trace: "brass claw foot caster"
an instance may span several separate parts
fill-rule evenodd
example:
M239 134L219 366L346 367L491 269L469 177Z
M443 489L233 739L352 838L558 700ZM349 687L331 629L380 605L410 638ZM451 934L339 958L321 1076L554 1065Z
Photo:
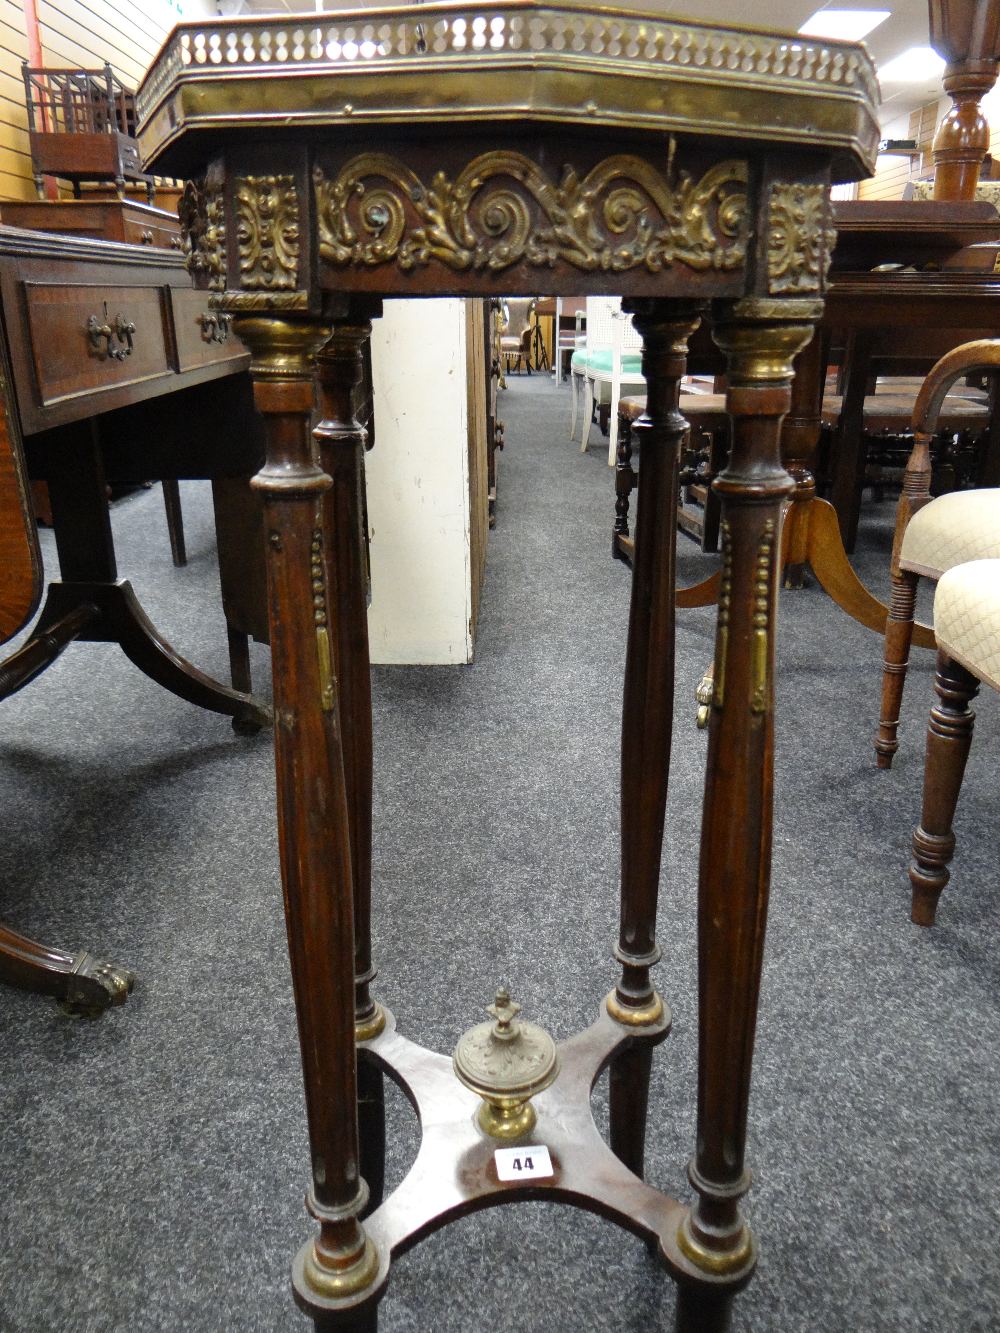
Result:
M273 713L269 706L253 700L245 709L232 717L231 725L234 732L238 735L249 737L257 735L262 729L273 726Z
M85 951L79 957L72 973L68 978L66 992L59 1004L69 1015L83 1017L99 1017L108 1007L122 1005L133 988L135 977L134 973L122 967L96 958Z
M458 1042L453 1060L455 1073L463 1084L484 1099L477 1116L480 1127L491 1137L503 1140L514 1140L530 1132L536 1123L536 1113L529 1100L553 1083L560 1069L554 1041L542 1028L515 1020L521 1006L512 1001L506 989L497 990L495 1003L486 1009L495 1021L480 1024L467 1031Z

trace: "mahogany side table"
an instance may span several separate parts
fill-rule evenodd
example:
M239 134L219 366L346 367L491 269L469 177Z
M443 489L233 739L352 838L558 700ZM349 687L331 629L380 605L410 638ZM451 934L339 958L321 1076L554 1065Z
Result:
M254 483L265 497L281 861L312 1157L308 1206L319 1227L293 1264L295 1298L321 1329L374 1330L392 1258L462 1213L527 1198L560 1200L601 1213L650 1242L679 1286L679 1328L725 1329L733 1295L750 1279L758 1254L741 1212L748 1098L769 884L773 761L772 694L777 558L782 508L794 485L779 461L780 425L789 405L793 360L819 319L833 239L828 184L870 173L878 139L874 73L863 47L679 22L650 15L515 0L495 5L443 4L339 13L334 20L183 23L169 38L138 93L146 168L190 181L180 212L190 268L251 350L257 408L265 417L269 458ZM453 1059L416 1047L370 994L371 712L359 502L365 437L351 407L365 342L382 297L530 295L540 286L553 294L622 294L643 336L648 408L637 426L643 456L623 698L620 980L591 1028L557 1047L500 992L488 1023L465 1034ZM650 979L672 725L674 510L683 419L676 408L688 337L705 318L727 359L733 451L714 484L722 502L722 567L699 877L699 1075L692 1206L665 1197L641 1179L651 1050L669 1032L670 1013ZM421 1117L423 1144L408 1177L382 1200L383 1073L401 1085ZM588 1103L593 1082L610 1066L610 1146L597 1134ZM549 1169L525 1179L527 1149ZM513 1146L518 1167L503 1169L502 1148Z

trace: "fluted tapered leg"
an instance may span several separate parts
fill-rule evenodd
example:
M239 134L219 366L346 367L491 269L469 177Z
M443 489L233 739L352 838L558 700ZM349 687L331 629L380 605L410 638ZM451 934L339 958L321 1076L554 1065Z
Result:
M647 384L646 411L633 427L639 440L642 475L638 496L623 704L621 774L621 905L619 937L614 956L622 965L622 977L607 1002L610 1016L638 1030L662 1024L666 1010L651 981L650 970L660 956L655 931L673 716L675 537L680 450L688 425L678 409L679 385L686 368L687 340L700 321L700 307L691 302L639 301L631 303L635 325L643 336L643 370ZM632 1170L641 1175L649 1070L649 1058L634 1049L623 1052L611 1080L611 1146Z
M290 957L303 1066L312 1169L308 1206L320 1230L300 1251L292 1271L296 1297L311 1315L354 1317L376 1301L384 1284L388 1258L380 1255L359 1220L368 1195L359 1167L355 1034L353 892L349 823L325 571L328 537L323 520L323 500L332 482L315 462L310 424L315 401L314 356L330 336L330 327L313 321L264 317L238 319L235 330L251 350L255 402L265 421L268 461L251 483L263 495L273 672L279 844Z
M376 973L372 965L371 938L372 797L372 714L367 612L368 571L363 497L365 430L355 416L354 398L362 379L364 349L372 328L367 319L358 318L335 325L333 336L317 357L321 418L314 431L320 462L333 481L323 500L328 538L324 565L334 630L332 644L339 690L339 712L350 838L354 928L355 1026L358 1042L376 1036L385 1026L385 1013L369 994ZM384 1097L381 1071L367 1061L359 1069L359 1124L362 1173L370 1189L369 1209L380 1203L384 1176Z
M751 1182L744 1162L749 1091L770 877L773 790L773 669L780 528L783 506L795 483L780 463L779 441L782 418L789 405L793 356L808 342L822 306L816 301L747 300L719 308L713 335L728 357L727 405L733 424L730 459L712 484L721 501L722 568L709 731L699 879L699 1043L697 1141L689 1176L699 1198L676 1234L679 1248L704 1277L703 1290L685 1293L679 1306L686 1329L725 1328L725 1293L719 1294L720 1281L735 1290L752 1270L756 1260L754 1240L741 1215L740 1200ZM702 1321L694 1315L707 1302L712 1311Z

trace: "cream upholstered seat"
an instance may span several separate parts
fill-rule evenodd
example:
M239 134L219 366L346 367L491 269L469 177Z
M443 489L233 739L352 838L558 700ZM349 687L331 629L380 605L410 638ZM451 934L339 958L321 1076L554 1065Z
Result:
M889 768L898 746L897 730L913 625L917 580L922 576L937 580L954 567L970 561L1000 559L1000 488L952 492L931 500L911 516L897 539L893 591L886 628L881 711L875 746L879 768Z
M939 648L987 684L1000 692L1000 558L991 558L961 564L942 575L935 594L934 615L935 637Z
M939 497L914 515L904 531L899 558L900 567L920 575L937 579L954 566L973 560L1000 560L1000 488L954 492Z
M952 826L972 736L975 715L969 706L983 681L1000 692L1000 559L988 559L960 564L942 574L935 593L934 626L939 655L935 683L939 701L931 710L928 731L921 822L913 836L913 857L909 869L912 892L911 918L919 925L934 923L939 895L950 879L948 867L956 845Z

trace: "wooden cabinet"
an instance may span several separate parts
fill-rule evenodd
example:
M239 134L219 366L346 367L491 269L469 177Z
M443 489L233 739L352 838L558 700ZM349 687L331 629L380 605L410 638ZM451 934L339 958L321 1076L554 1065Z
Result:
M247 368L249 357L224 320L209 311L207 295L193 290L181 253L0 227L0 297L10 349L13 391L23 432L30 435Z
M175 211L167 207L158 207L132 200L87 197L79 199L4 201L0 206L0 218L4 224L35 230L56 232L177 250L181 248L180 224Z

